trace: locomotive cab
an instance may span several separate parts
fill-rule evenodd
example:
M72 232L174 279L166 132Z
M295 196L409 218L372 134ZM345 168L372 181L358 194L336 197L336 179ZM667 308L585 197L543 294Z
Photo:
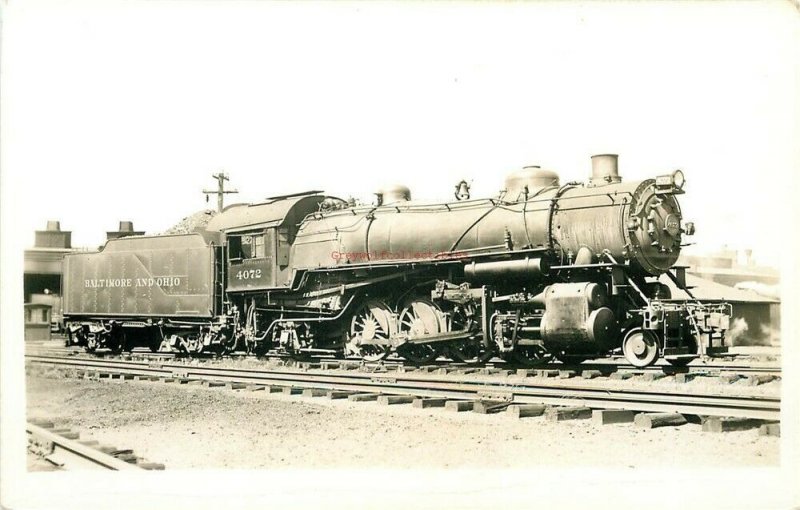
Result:
M275 246L275 227L251 231L231 233L226 236L227 244L228 269L227 274L227 288L233 291L276 286L275 255L277 250Z
M209 222L207 229L223 232L226 246L226 287L229 294L288 287L291 275L290 266L290 249L297 231L297 226L305 216L319 210L320 204L327 198L313 192L273 197L262 203L252 204L237 204L227 207L224 211Z

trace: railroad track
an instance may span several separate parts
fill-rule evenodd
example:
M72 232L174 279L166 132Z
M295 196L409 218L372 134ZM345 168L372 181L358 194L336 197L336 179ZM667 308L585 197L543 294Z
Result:
M546 370L569 370L579 372L589 370L599 371L604 376L615 372L624 371L632 374L659 373L670 375L682 373L695 374L739 374L743 376L761 374L779 377L782 373L781 367L772 365L756 366L742 363L728 364L709 363L688 365L682 367L666 364L637 368L624 361L611 359L597 362L588 361L578 364L555 362L545 363L534 368ZM102 352L98 353L88 353L78 350L63 348L35 348L27 350L27 354L45 356L71 356L83 359L104 359L162 361L171 360L191 360L210 361L248 359L245 354L226 355L222 357L214 355L194 356L171 353L134 352L122 355ZM363 362L356 360L341 360L331 357L321 357L308 361L297 361L286 355L270 355L262 359L266 361L280 361L293 363L299 366L307 364L345 364L349 363L367 367L397 367L401 366L428 369L462 369L475 368L471 365L444 360L439 360L423 365L415 365L392 359L376 363ZM520 366L500 360L483 363L482 367L502 369L516 369Z
M329 390L374 395L387 395L520 404L543 404L553 406L572 406L600 409L727 417L774 421L780 420L780 399L776 397L716 395L699 395L680 391L600 388L591 385L557 383L538 384L523 376L484 378L450 374L443 377L434 373L406 372L398 370L390 372L372 373L348 371L283 369L279 370L228 368L172 363L26 355L26 362L35 365L82 371L85 375L135 377L177 382L204 381L208 383L237 385L262 388L275 386L287 388Z
M137 464L128 462L108 453L64 436L56 431L31 423L26 423L26 430L30 449L53 464L63 469L70 470L76 469L87 470L106 470L123 471L147 469Z

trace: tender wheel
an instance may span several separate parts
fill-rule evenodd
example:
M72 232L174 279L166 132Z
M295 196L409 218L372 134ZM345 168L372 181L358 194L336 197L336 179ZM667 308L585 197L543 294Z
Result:
M540 366L549 362L552 358L552 354L539 345L517 345L510 357L511 361L526 367Z
M112 338L110 343L111 347L112 354L120 354L125 348L127 342L125 332L117 332Z
M426 299L415 299L405 304L400 315L400 331L408 334L410 338L439 334L443 332L445 327L440 318L439 309L434 303ZM429 363L437 358L439 354L436 344L421 344L407 343L398 349L399 354L407 360L413 363L420 364Z
M123 332L120 336L120 351L126 351L130 352L132 349L133 340L129 339L127 334Z
M153 335L153 336L148 343L149 350L154 353L159 352L161 345L161 340L159 336ZM132 350L131 346L128 350Z
M366 361L371 362L379 361L386 358L390 353L389 339L390 335L391 311L386 305L379 301L373 300L364 304L352 318L349 337L350 348ZM383 344L362 344L361 341L379 341Z
M93 335L87 338L85 347L85 351L89 353L93 353L97 350L98 346L97 338Z
M270 346L268 342L264 341L260 341L262 342L257 342L254 346L252 350L253 354L257 357L261 357L266 356L269 351Z
M659 353L659 348L657 339L654 333L648 330L644 330L639 327L627 333L623 341L623 352L628 362L637 367L645 367L651 365L658 359Z

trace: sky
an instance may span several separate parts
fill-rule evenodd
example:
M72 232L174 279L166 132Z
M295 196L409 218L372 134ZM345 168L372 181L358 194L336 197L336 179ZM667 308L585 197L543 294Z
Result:
M588 178L592 153L619 153L622 179L639 180L681 169L687 177L686 194L680 198L685 218L697 224L694 249L753 248L758 262L775 265L780 261L775 239L791 222L786 203L798 169L800 63L797 9L789 2L582 3L578 2L448 3L113 2L10 2L3 7L1 193L20 245L33 246L33 232L56 218L78 246L98 246L121 220L132 220L137 230L161 232L195 211L209 207L201 190L217 185L210 175L224 169L239 193L226 201L258 201L268 196L313 189L369 201L380 186L397 181L410 187L414 200L450 200L457 181L472 181L472 197L497 195L508 172L533 163L559 172L563 182Z

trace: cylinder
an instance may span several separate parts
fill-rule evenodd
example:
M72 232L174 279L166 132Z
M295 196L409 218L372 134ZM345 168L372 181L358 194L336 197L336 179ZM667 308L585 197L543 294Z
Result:
M46 230L49 231L55 231L57 232L61 230L60 227L60 221L53 220L49 220L48 222L47 220L47 225Z
M525 259L502 261L482 262L472 262L464 266L465 277L472 281L491 280L518 279L535 280L547 275L549 271L549 265L543 258L525 258Z
M617 183L622 182L618 172L618 155L614 154L600 154L591 157L592 163L592 177L591 182L595 185L599 185L611 183Z
M132 232L134 231L133 226L133 222L131 221L120 221L119 224L119 231L122 232Z
M618 331L614 312L605 305L607 301L607 293L603 285L591 282L577 282L575 283L561 283L550 285L546 291L546 306L541 322L541 336L546 343L545 347L573 349L577 351L588 348L605 347L614 339Z

